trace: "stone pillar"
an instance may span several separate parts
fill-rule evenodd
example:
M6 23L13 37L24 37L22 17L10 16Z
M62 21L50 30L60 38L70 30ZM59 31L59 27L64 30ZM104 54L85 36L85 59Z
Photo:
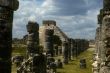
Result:
M102 33L102 24L103 26L102 22L103 18L105 14L104 15L104 10L102 9L101 8L100 13L98 16L98 24L99 26L96 31L96 43L97 41L96 46L98 56L102 59L100 60L103 60L103 53L104 49L103 46Z
M81 39L79 43L80 43L80 47L79 50L80 48L80 53L84 51L85 51L85 43L84 45L85 40Z
M109 73L110 71L110 24L109 26L110 22L110 15L105 15L107 16L104 16L102 23L102 41L103 47L102 45L103 50L101 52L101 58L103 66L102 64L101 66L100 73L104 73L102 72Z
M95 49L94 53L95 53L93 57L95 57L93 59L94 61L92 65L93 65L93 73L99 73L101 67L101 63L102 57L103 53L102 55L104 48L103 50L102 37L101 39L102 35L102 30L101 32L102 28L102 21L104 13L103 15L103 9L101 9L100 12L101 13L97 16L98 20L98 25L99 25L96 30L95 44Z
M13 16L14 11L18 9L19 3L17 0L0 0L0 72L3 73L11 73L11 60L12 46L12 30Z
M110 48L109 44L110 40L109 41L110 37L110 32L109 34L110 30L110 24L109 26L110 22L110 0L103 0L103 9L100 10L100 14L98 16L98 24L101 24L99 25L100 29L100 33L99 31L100 34L98 36L98 42L101 42L99 43L98 44L97 48L97 52L99 55L101 60L99 73L109 73L110 71Z
M76 58L78 54L77 53L77 47L78 49L77 45L77 41L78 40L74 39L74 54Z
M78 39L77 42L77 55L79 55L81 51L80 49L81 47L81 39Z
M33 69L33 72L31 73L47 73L46 71L47 67L46 69L47 64L46 66L47 62L46 64L47 60L46 62L47 59L45 55L41 54L38 54L34 56L33 59L33 67L32 65Z
M58 54L59 56L62 55L62 47L60 46L58 46Z
M27 54L28 56L26 61L29 61L30 60L31 64L30 62L31 67L30 65L31 71L33 73L46 73L46 56L41 53L39 49L39 25L35 22L29 21L27 25L28 36L27 43ZM26 69L27 71L28 73L28 69ZM31 60L29 59L32 58Z
M65 64L68 64L68 58L69 60L68 55L68 44L65 40L62 44L62 49L64 61Z
M79 47L80 42L79 44L80 39L75 39L75 47L74 45L75 52L75 56L76 58L79 54L79 49L80 45Z
M109 50L110 52L110 44L109 46L110 42L110 36L109 31L110 33L110 28L109 23L110 25L110 21L109 18L110 20L110 15L108 15L104 17L103 22L102 29L102 33L103 47L104 49L102 55L103 53L103 58L105 59L103 59L105 62L106 58L106 53L108 52L107 56L109 53L110 55Z
M68 56L69 60L71 60L71 56L72 46L71 48L72 44L71 46L71 40L73 39L69 39L68 42Z
M46 29L45 32L45 43L44 47L47 51L47 54L51 54L52 58L54 55L53 42L53 36L54 30L50 29Z
M98 53L99 46L98 42L99 44L99 26L96 30L96 34L95 41L95 49L96 47L95 52L96 53Z
M102 37L101 35L102 43L102 47L103 49L101 51L101 57L102 61L105 61L105 55L106 57L105 53L107 48L105 45L107 44L105 43L106 41L105 42L106 38L108 42L108 39L109 35L107 35L109 31L109 25L106 24L109 24L110 20L109 22L110 9L110 0L104 0L103 3L103 9L101 9L100 14L101 16L102 14L101 18L103 19L99 20L103 23L99 26L101 26L101 31Z
M58 56L58 45L54 45L55 55Z
M100 42L101 30L99 26L96 30L95 44L95 49L93 57L93 61L94 61L92 65L93 67L92 71L93 69L93 73L99 73L100 67L101 62L100 61L101 57L100 59L101 55L101 50L103 50L103 48L101 48L101 40Z
M29 21L27 25L28 36L27 43L27 55L31 56L33 54L38 54L39 52L39 31L38 33L39 29L39 25L35 22Z
M110 9L110 0L103 0L103 3L104 9Z
M71 50L72 58L76 57L75 56L75 47L74 49L75 45L75 40L73 38L71 41L71 46L72 50L71 48L72 52Z

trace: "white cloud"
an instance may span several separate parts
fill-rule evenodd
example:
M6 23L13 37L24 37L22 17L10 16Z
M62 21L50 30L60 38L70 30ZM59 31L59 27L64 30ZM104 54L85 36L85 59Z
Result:
M38 22L41 26L42 20L47 20L51 19L52 20L56 20L56 21L58 25L64 32L68 34L69 37L77 38L79 37L86 38L84 37L89 38L94 38L95 31L97 24L97 15L99 11L99 8L96 7L94 10L93 8L85 9L88 11L84 11L85 13L81 15L82 14L76 14L72 13L72 15L67 14L70 12L78 11L77 10L69 8L70 7L72 6L69 4L66 4L66 1L63 2L67 5L70 5L71 6L68 6L64 7L66 6L62 3L62 0L20 0L20 5L19 9L15 12L14 20L13 33L13 37L17 37L20 38L27 33L26 29L26 25L30 19L31 20ZM86 2L87 6L90 4L92 5L95 1L83 0ZM62 10L60 13L59 9L65 9L69 10L64 12ZM78 5L73 2L76 0L69 0L70 2L72 1L73 3L74 4L78 6ZM59 5L62 4L62 6L56 6ZM59 2L61 1L61 3L57 3ZM97 2L96 5L98 4ZM80 11L79 13L81 13ZM93 3L90 3L91 2ZM67 7L69 7L67 8L66 8Z

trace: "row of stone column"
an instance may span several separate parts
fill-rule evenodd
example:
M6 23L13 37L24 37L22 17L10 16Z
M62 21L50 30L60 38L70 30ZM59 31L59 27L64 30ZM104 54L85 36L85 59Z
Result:
M89 48L89 42L87 40L81 39L69 39L69 41L68 42L64 41L62 44L62 48L64 60L64 64L65 62L67 64L69 60L70 60L75 57L76 57L82 52Z
M73 58L76 57L82 52L89 48L89 41L84 39L71 39L71 48L72 52L71 50L72 56Z

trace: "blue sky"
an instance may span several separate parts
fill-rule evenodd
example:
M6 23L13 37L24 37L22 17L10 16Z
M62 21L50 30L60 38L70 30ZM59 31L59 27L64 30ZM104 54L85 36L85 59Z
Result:
M95 35L95 31L98 25L97 24L97 14L99 14L99 11L102 7L102 0L19 0L20 4L19 8L14 14L13 31L13 37L16 38L21 38L26 34L27 34L26 28L26 24L27 24L29 20L35 21L39 23L39 25L42 25L42 20L47 20L51 19L52 20L56 20L57 24L69 37L74 38L79 38L94 39Z

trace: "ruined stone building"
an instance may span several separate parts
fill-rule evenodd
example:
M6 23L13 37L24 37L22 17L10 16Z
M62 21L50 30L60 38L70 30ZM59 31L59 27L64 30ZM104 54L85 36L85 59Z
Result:
M66 47L68 46L66 46L65 43L69 46L67 47L69 48L66 48L66 51L68 49L69 54L68 52L69 55L69 59L70 57L71 59L72 51L75 51L73 52L75 56L77 52L78 54L76 55L79 55L78 51L79 52L81 52L85 50L89 47L89 42L87 40L83 39L76 40L74 39L75 41L74 44L72 40L71 42L72 37L71 39L57 26L55 21L51 20L45 20L44 22L43 20L43 25L40 27L39 32L40 45L44 48L44 51L47 51L48 48L56 50L55 49L55 47L58 47L58 49L61 53L62 51L62 56L65 50L65 48ZM52 41L52 36L50 40L51 40L49 43L49 38L50 36L45 34L47 34L47 31L51 30L52 31L53 29L53 35L57 35L60 39L61 41L61 45L60 46L58 45L56 46ZM54 44L55 45L50 44L50 42ZM75 45L76 43L77 47ZM53 45L53 49L52 47ZM65 52L67 53L67 51Z
M46 29L50 29L54 31L54 34L52 35L56 35L60 37L61 41L67 41L68 39L67 35L56 25L56 21L50 20L44 20L43 23L44 24L40 27L39 32L40 46L41 44L44 48L45 50L45 46L42 45L45 45L45 38L46 36L45 37Z

